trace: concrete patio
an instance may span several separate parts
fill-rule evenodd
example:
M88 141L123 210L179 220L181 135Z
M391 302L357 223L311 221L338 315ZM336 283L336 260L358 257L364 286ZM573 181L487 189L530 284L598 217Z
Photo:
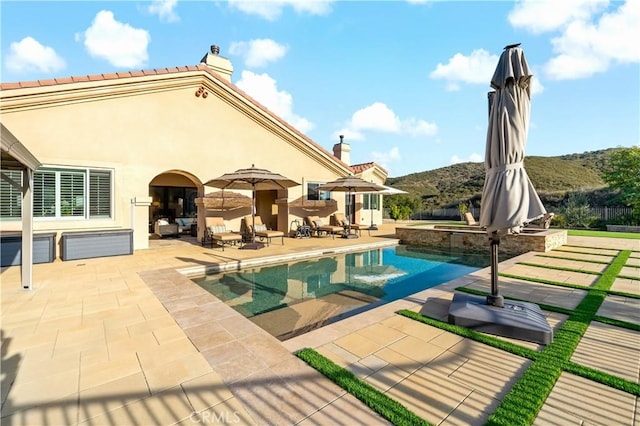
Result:
M488 268L283 342L279 341L192 282L182 271L195 271L230 262L248 264L266 256L272 261L352 248L354 244L365 248L395 244L393 223L355 240L337 238L285 239L285 245L275 243L263 250L205 249L190 237L151 241L152 248L133 255L34 265L34 291L21 290L19 267L2 268L2 425L130 424L148 425L191 424L322 425L383 424L389 423L293 355L296 350L310 346L400 402L432 424L483 424L530 361L394 314L398 309L409 309L444 318L455 287L466 286L487 291L490 281ZM637 397L564 372L556 384L534 424L640 424L640 405ZM599 265L582 261L593 257L609 262L620 249L635 250L622 274L633 278L619 278L612 289L640 294L640 245L638 240L570 237L562 257L576 256L570 263L531 252L501 263L499 271L588 285L596 279L596 275L519 265L518 261L591 270ZM640 333L593 322L574 353L572 360L638 383L640 379ZM501 291L507 296L572 308L579 303L585 291L501 278ZM640 324L639 300L609 295L598 314ZM563 315L548 313L549 324L557 328L565 319ZM536 350L536 344L519 342Z

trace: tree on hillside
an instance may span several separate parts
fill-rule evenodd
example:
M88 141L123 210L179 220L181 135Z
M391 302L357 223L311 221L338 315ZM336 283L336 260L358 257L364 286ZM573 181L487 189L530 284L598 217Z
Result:
M611 156L603 175L604 181L608 184L610 188L620 190L619 199L625 204L633 208L636 218L640 213L640 147L632 147L615 151Z

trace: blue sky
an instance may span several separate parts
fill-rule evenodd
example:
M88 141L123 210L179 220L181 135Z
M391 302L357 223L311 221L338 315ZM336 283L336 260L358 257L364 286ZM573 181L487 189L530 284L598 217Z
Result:
M489 82L504 45L520 42L534 76L527 155L552 156L640 144L640 0L614 1L593 0L533 1L294 1L129 1L53 2L5 1L0 2L1 82L8 82L198 64L213 43L220 46L220 55L229 58L235 67L232 82L329 151L342 133L352 149L351 163L376 161L388 170L391 177L443 167L458 162L484 160Z

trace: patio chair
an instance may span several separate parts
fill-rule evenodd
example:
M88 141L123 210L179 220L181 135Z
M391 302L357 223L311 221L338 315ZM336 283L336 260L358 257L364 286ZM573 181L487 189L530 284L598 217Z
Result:
M332 217L332 225L341 226L343 227L345 231L349 228L360 236L361 236L361 229L365 229L369 230L369 234L370 236L370 231L368 226L364 226L359 224L355 224L353 223L349 224L349 222L346 218L345 214L341 213L335 213Z
M319 218L318 216L305 216L305 223L311 227L311 231L312 235L314 234L318 237L325 235L331 234L334 239L336 234L340 235L344 233L344 229L342 226L330 225L328 220Z
M241 234L227 230L222 217L205 217L205 232L201 242L203 247L206 243L210 243L212 249L215 244L221 246L224 252L225 245L239 243L241 247L243 239Z
M252 224L253 222L255 225L255 235L256 237L267 241L267 246L269 246L271 242L272 238L281 237L281 244L284 245L284 232L275 230L268 229L266 225L262 222L261 218L257 215L253 217L250 215L244 218L245 223L245 227L247 231L247 235L249 238L253 235Z

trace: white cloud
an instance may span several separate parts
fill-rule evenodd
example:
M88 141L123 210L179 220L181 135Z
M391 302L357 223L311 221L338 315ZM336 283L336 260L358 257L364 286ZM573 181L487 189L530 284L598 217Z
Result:
M462 158L457 155L453 155L450 160L450 164L454 164L468 162L483 162L484 160L484 156L480 154L476 153L472 153L467 157L466 158Z
M387 107L384 103L377 102L373 104L357 111L352 115L351 122L351 127L355 129L359 129L379 131L396 132L399 130L400 124L400 120L392 110Z
M516 28L523 28L533 33L537 34L556 30L560 29L570 22L577 20L586 20L590 19L592 15L606 9L610 0L565 0L561 1L549 0L521 0L509 14L508 19L512 26Z
M278 90L277 83L274 79L267 74L256 74L250 71L242 71L241 78L236 84L240 89L244 91L271 111L285 120L302 133L306 133L314 128L314 124L308 120L295 114L292 109L293 105L293 98L288 92Z
M255 39L248 42L233 42L230 46L230 54L241 56L248 67L265 67L268 63L277 61L285 55L288 49L286 46L279 44L273 40L269 39Z
M380 152L374 151L369 154L372 160L386 169L390 170L389 164L393 162L397 162L402 160L399 149L398 147L392 147L389 151L385 152Z
M77 38L84 39L85 48L91 56L107 60L112 66L133 68L145 65L148 59L147 47L151 39L147 30L135 28L128 24L117 21L111 11L101 10L95 17L90 27Z
M428 75L433 79L441 79L446 81L447 90L454 91L461 89L459 83L484 84L488 85L499 59L498 55L492 55L483 49L476 49L468 56L458 53L451 57L447 64L439 63L433 71Z
M537 33L552 31L558 31L559 35L551 39L555 56L544 65L543 70L548 77L556 80L586 78L594 74L604 72L617 63L640 63L640 45L636 42L640 37L640 9L636 0L628 0L624 2L610 2L606 0L574 0L559 2L554 2L535 0L526 0L516 5L508 18L513 26Z
M437 125L423 120L419 120L412 117L402 121L386 104L380 102L376 102L355 112L342 134L349 132L355 133L357 137L351 139L364 139L362 131L372 131L405 134L412 136L434 136L437 132Z
M66 67L66 63L55 51L52 47L44 46L32 37L25 37L20 41L10 43L9 52L5 58L5 65L8 70L15 72L26 72L33 71L45 73L50 73L62 70Z
M575 79L588 77L596 73L607 71L615 63L640 63L640 46L637 42L640 37L640 8L637 3L628 1L615 11L603 14L596 22L575 21L569 24L562 35L552 39L553 50L558 54L545 64L544 70L550 78L559 79Z
M333 0L262 0L258 1L254 0L228 0L229 6L247 14L257 15L262 18L271 21L277 20L281 15L284 8L288 6L293 8L295 12L299 14L320 15L326 15L331 12Z
M147 12L153 15L157 15L161 21L168 22L175 22L179 21L179 18L175 11L177 4L177 0L153 0L147 8Z

